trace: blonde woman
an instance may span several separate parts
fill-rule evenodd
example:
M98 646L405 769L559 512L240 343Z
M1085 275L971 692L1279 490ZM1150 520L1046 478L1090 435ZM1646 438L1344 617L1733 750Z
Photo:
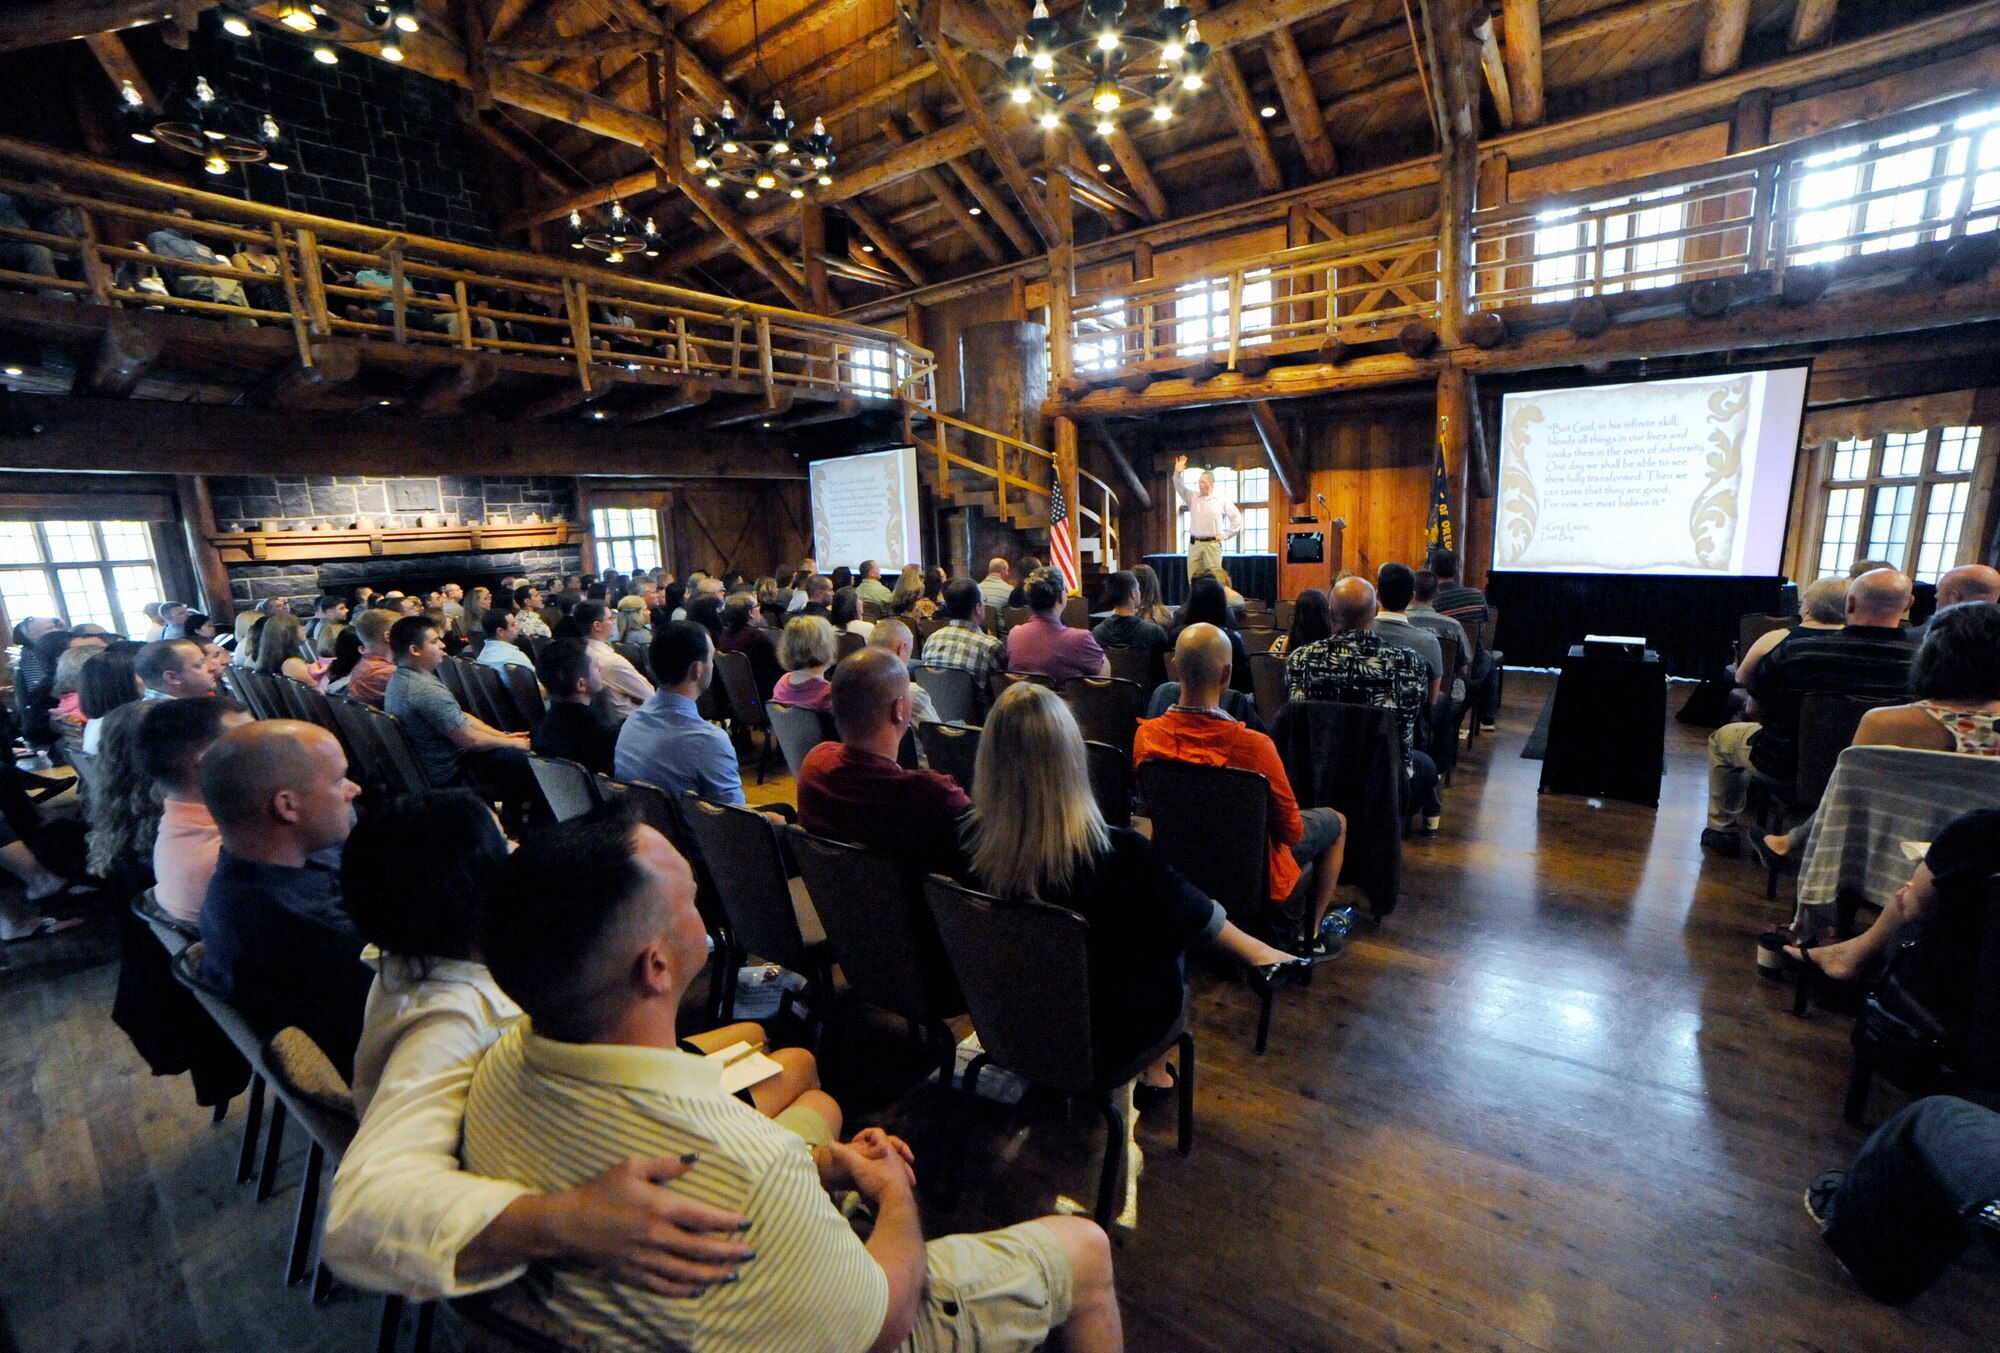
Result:
M326 675L338 654L338 643L341 635L348 631L350 625L339 621L328 621L317 628L310 643L315 659L309 666L312 684L324 690Z
M1075 911L1089 923L1092 1023L1103 1059L1128 1059L1172 1022L1186 995L1181 955L1198 942L1242 960L1258 989L1296 984L1314 961L1296 957L1252 937L1229 922L1219 904L1201 893L1158 855L1151 842L1134 831L1106 826L1092 794L1083 739L1069 708L1053 690L1026 681L1012 686L995 702L981 736L964 836L973 884L1004 898L1040 900ZM1164 1057L1140 1076L1139 1085L1161 1091L1175 1082Z
M821 616L798 616L787 623L777 644L777 657L787 673L777 681L771 697L774 703L821 712L831 712L832 686L825 673L836 659L836 637L833 625Z
M231 651L235 662L248 666L253 658L253 646L251 639L251 631L264 617L253 608L246 607L237 613L233 625L234 639Z
M936 614L937 605L928 597L924 570L916 564L904 567L888 603L889 615L913 621L927 620Z
M615 642L629 642L649 647L653 638L650 614L642 597L636 594L629 594L619 599L617 604Z
M314 684L315 679L311 668L300 654L303 641L303 627L298 618L287 613L278 613L266 616L257 639L251 669L261 673L282 675L305 684Z

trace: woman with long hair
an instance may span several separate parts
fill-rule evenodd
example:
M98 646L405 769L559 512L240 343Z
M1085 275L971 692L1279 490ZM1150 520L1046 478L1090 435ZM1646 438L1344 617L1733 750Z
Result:
M1149 565L1141 563L1132 568L1132 572L1139 585L1137 616L1159 626L1164 630L1171 628L1174 622L1172 610L1163 603L1160 580L1155 570Z
M303 627L298 618L288 613L278 613L264 617L261 630L257 637L251 669L260 673L282 675L304 684L315 685L315 674L300 653L303 642Z
M1273 656L1281 657L1306 645L1329 637L1333 634L1331 607L1327 593L1320 589L1303 589L1295 601L1291 624L1286 634L1276 639L1270 651Z
M152 850L163 809L142 766L137 752L143 720L157 702L135 698L112 710L97 723L100 729L95 770L83 783L84 816L87 824L87 867L91 875L111 881L114 891L126 897L150 885Z
M923 570L915 565L909 565L904 568L892 593L888 605L890 615L914 622L928 619L936 613L937 606L926 597Z
M1247 650L1239 633L1222 584L1210 573L1194 580L1187 599L1176 616L1170 639L1177 644L1180 633L1190 625L1198 623L1212 624L1229 636L1232 652L1232 671L1231 688L1249 693L1253 688Z
M1005 899L1035 899L1075 911L1088 921L1093 1031L1105 1061L1128 1059L1171 1023L1186 996L1181 956L1193 945L1204 944L1242 961L1257 987L1290 985L1313 965L1249 935L1228 921L1219 904L1204 895L1163 860L1143 835L1105 823L1091 790L1084 740L1067 705L1055 692L1031 682L1011 685L995 703L982 732L963 837L972 883ZM1174 1083L1163 1059L1141 1075L1141 1084L1158 1090Z

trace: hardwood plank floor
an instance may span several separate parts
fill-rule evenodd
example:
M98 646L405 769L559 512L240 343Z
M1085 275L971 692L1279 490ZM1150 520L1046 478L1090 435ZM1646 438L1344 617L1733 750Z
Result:
M1780 916L1752 863L1703 860L1695 848L1704 784L1701 733L1669 722L1667 780L1660 810L1535 794L1540 765L1517 756L1548 688L1545 679L1513 674L1499 737L1481 739L1461 762L1440 836L1410 843L1402 905L1307 988L1280 996L1269 1056L1250 1055L1255 1005L1239 981L1196 967L1197 1141L1189 1159L1172 1152L1170 1111L1147 1117L1139 1230L1121 1240L1116 1260L1131 1349L1242 1353L1268 1349L1797 1349L1877 1353L2000 1346L1990 1331L2000 1267L1964 1263L1909 1309L1887 1310L1860 1296L1824 1251L1798 1203L1807 1178L1850 1157L1864 1137L1838 1120L1849 1022L1823 1013L1795 1021L1784 992L1754 976L1751 937ZM0 1134L12 1159L0 1178L0 1342L23 1350L362 1349L372 1337L373 1302L348 1293L321 1310L279 1282L304 1146L294 1132L279 1194L261 1207L230 1181L243 1107L213 1127L181 1079L152 1078L108 1017L117 966L107 924L0 954ZM954 1214L930 1211L931 1233L1012 1222L1091 1191L1101 1139L1093 1115L1033 1100L980 1115L965 1198ZM853 1118L919 1130L940 1113L934 1092L892 1093L908 1050L867 1025L840 1050L837 1072ZM754 801L791 798L783 777L750 791ZM1879 1089L1875 1122L1903 1101Z

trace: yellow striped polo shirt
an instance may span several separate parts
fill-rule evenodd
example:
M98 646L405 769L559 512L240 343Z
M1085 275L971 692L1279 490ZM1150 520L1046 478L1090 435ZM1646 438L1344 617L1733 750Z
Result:
M553 1191L577 1185L632 1156L701 1155L693 1169L669 1188L753 1219L747 1239L758 1256L740 1268L740 1282L715 1287L695 1298L667 1298L592 1270L536 1264L529 1276L547 1306L564 1321L620 1350L686 1349L701 1353L861 1353L875 1340L888 1310L888 1281L822 1187L805 1141L720 1089L717 1064L674 1050L634 1046L569 1044L536 1036L525 1018L504 1034L478 1065L464 1117L463 1159L469 1171Z

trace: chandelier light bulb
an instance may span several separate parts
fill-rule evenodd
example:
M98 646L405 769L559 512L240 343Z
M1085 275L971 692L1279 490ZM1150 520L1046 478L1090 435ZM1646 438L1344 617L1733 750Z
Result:
M1112 165L1107 162L1099 162L1096 167L1098 172L1102 174L1109 174L1112 170Z
M379 49L379 53L382 58L392 63L401 63L404 59L404 54L400 46L393 42L385 42Z
M194 92L196 101L204 106L215 102L216 96L214 89L203 77L197 77Z
M612 264L619 264L623 262L625 257L623 253L616 248L606 254L606 262ZM601 417L604 415L600 414L597 416Z
M767 190L777 187L776 177L767 173L758 175L756 182L756 186L761 189Z
M774 143L771 148L770 154L775 157L781 157L790 153L791 148L788 142L781 140Z
M220 142L225 139L225 134L219 130L207 129L202 133L208 140Z
M266 142L273 142L279 139L281 134L281 129L270 115L266 114L263 118L260 125L260 135Z
M745 190L744 197L747 200L755 200L759 198L760 194L759 190L753 187Z
M130 133L131 139L138 143L149 145L156 143L156 139L150 132L143 129L135 129Z
M1152 113L1153 120L1162 123L1170 121L1172 117L1172 110L1169 105L1162 103L1155 106Z
M324 44L315 48L312 53L314 59L325 65L335 65L338 61L338 56L332 48Z
M812 162L815 169L824 169L828 167L829 161L824 155L815 155Z
M725 140L721 146L721 150L727 154L734 154L738 152L739 148L738 144L732 140Z
M402 10L397 13L393 21L395 27L405 33L414 33L419 31L420 25L418 20L410 10Z
M126 80L121 84L120 97L127 108L136 109L144 106L144 99L131 80Z
M691 133L693 137L699 139L705 135L705 127L701 118L697 116L692 123Z
M826 130L822 118L816 116L812 129L812 134L816 137L822 137L826 135Z
M781 102L774 99L771 112L771 119L774 123L785 120L786 116Z
M697 157L694 163L697 170L705 172L712 167L712 162L707 156Z
M1032 98L1032 90L1026 85L1017 85L1010 91L1010 97L1014 103L1024 105L1030 102Z
M1191 19L1185 31L1185 41L1187 45L1192 46L1202 41L1198 28L1198 21Z
M719 176L711 175L704 180L707 187L714 188L719 188L722 184L722 180Z
M1107 28L1099 33L1096 39L1096 46L1098 50L1106 52L1115 51L1120 44L1120 37L1115 29Z
M832 186L833 180L830 175L822 173L818 177L817 181L820 186Z
M228 162L219 154L211 154L204 160L204 167L209 174L219 176L227 173L229 168Z
M580 230L582 226L582 219L579 210L573 210L569 215L568 221L570 228L574 231Z
M1042 113L1038 119L1039 125L1045 130L1053 131L1060 127L1060 119L1057 113L1051 109Z
M1119 91L1109 78L1100 81L1092 92L1091 105L1094 110L1101 113L1114 113L1120 108L1122 100Z
M1039 20L1049 19L1050 15L1046 0L1036 0L1031 18Z
M1115 124L1108 119L1101 119L1095 125L1094 129L1099 137L1109 137L1116 129Z
M1190 72L1182 78L1182 88L1188 92L1199 92L1203 87L1203 79L1198 73Z
M234 37L245 38L251 36L251 26L239 16L231 15L223 20L222 26L225 32Z
M1179 62L1185 56L1185 48L1178 39L1171 38L1162 46L1161 57L1163 61L1170 64Z
M982 215L983 209L976 205L968 206L968 214L975 217Z
M1271 119L1276 117L1278 109L1272 105L1264 105L1259 110L1259 116L1264 119Z
M1047 73L1053 69L1053 58L1051 54L1045 51L1037 51L1032 58L1032 68L1038 71Z
M794 187L789 190L790 197L794 199L802 199L805 195L804 189L798 187Z
M735 115L732 102L726 98L720 111L720 118L726 121L734 119Z

